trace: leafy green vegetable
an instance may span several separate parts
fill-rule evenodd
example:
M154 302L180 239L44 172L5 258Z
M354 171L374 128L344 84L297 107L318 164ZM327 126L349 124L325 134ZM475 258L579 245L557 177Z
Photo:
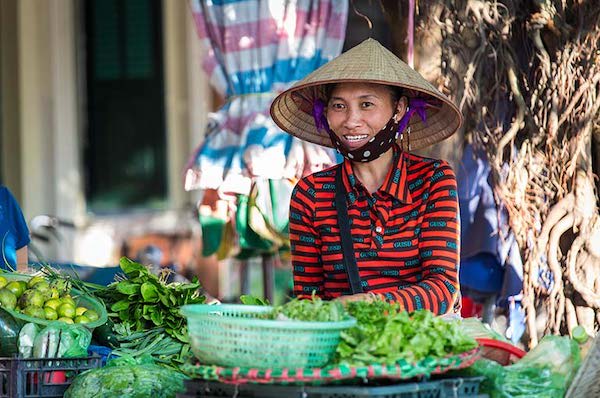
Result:
M189 340L186 321L179 310L182 305L204 303L205 297L199 293L200 285L196 277L191 283L166 283L166 274L158 276L151 273L144 265L136 263L126 258L122 258L119 265L128 278L113 283L107 287L96 291L96 295L104 299L110 309L109 316L114 323L113 329L119 346L116 350L118 354L137 356L147 353L156 357L159 361L176 366L185 360L189 351Z
M183 393L185 390L183 382L187 377L181 373L152 363L148 356L143 356L137 360L131 357L125 357L110 361L106 367L91 370L78 375L65 393L66 398L85 398L89 397L106 398L120 397L125 398L144 398L148 397L165 398L175 398L177 393Z
M117 323L123 323L133 332L146 330L161 326L167 334L183 343L187 343L187 328L186 323L179 311L179 307L189 304L203 303L205 298L198 291L201 287L196 277L191 283L165 283L166 275L157 276L151 273L144 265L136 263L126 258L122 258L119 265L128 279L115 282L104 289L96 291L96 295L103 298L111 310L109 316Z
M253 305L266 306L270 305L269 299L265 299L250 295L241 295L240 298L241 303L245 305Z
M485 358L476 361L474 365L468 369L469 375L486 376L480 392L484 392L493 398L518 397L522 398L529 397L544 398L563 397L581 363L578 345L567 336L546 335L539 344L516 363L508 366L502 366L496 362Z
M477 346L476 341L462 332L456 323L446 321L425 310L421 310L411 313L403 311L398 305L380 300L371 303L360 301L348 303L347 309L351 316L357 319L357 325L342 333L342 339L337 349L337 362L352 365L367 365L375 363L394 364L401 360L405 360L412 363L428 357L442 357L467 351Z
M338 301L324 301L313 294L312 299L294 299L281 306L275 307L271 315L275 319L288 319L302 321L333 322L345 320L349 319L348 314L344 308L342 303Z

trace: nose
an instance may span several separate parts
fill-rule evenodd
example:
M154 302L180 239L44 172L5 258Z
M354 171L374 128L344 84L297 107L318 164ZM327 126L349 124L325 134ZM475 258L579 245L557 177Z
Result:
M361 124L361 114L359 109L353 108L348 108L347 112L346 113L346 117L343 124L345 128L351 130L360 126Z

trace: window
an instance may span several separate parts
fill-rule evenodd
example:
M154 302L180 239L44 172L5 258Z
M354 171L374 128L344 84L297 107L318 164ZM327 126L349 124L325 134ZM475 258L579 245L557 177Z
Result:
M87 126L84 142L84 159L86 174L86 194L89 210L98 213L118 212L136 208L161 208L165 206L167 191L166 139L163 70L162 5L160 0L86 0L84 8L84 15L86 39L85 49L87 104Z

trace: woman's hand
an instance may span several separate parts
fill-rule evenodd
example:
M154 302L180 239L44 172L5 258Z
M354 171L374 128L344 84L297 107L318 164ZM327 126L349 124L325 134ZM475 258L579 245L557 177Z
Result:
M359 301L363 301L370 302L374 301L377 297L373 292L369 292L365 293L359 293L351 295L344 295L334 299L343 303L341 304L345 304L349 302Z

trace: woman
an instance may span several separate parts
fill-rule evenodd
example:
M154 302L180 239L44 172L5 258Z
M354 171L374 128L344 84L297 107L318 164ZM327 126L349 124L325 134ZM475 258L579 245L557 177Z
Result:
M29 231L22 212L17 202L7 187L0 185L0 268L5 269L15 269L16 266L19 271L27 269L28 257L27 246L30 240Z
M337 149L345 158L341 165L300 179L292 195L290 210L290 235L295 295L309 295L313 292L326 299L337 298L342 301L369 300L378 297L397 302L407 310L428 309L437 314L449 313L458 296L459 225L455 175L447 162L410 155L410 149L421 148L447 138L461 126L462 118L456 106L422 77L376 41L368 39L312 73L276 98L271 107L272 117L283 130L302 139Z

